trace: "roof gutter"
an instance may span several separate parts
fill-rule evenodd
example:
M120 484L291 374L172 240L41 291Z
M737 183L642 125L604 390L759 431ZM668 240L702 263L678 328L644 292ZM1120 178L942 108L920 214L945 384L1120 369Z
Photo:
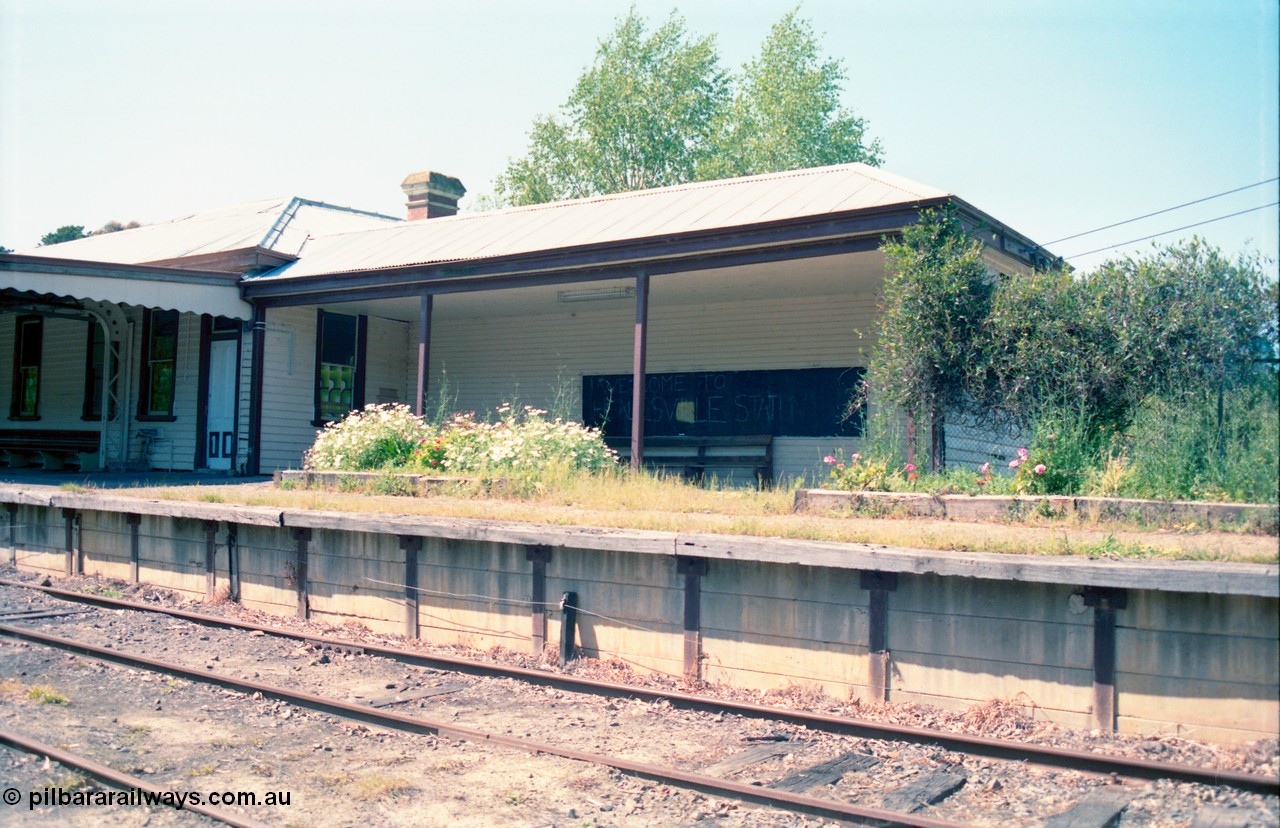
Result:
M176 282L222 286L236 283L240 278L240 274L227 271L199 270L149 265L124 264L17 254L0 254L0 272L28 272L131 279L146 281Z
M241 285L245 300L281 304L297 304L306 299L333 298L346 292L367 299L371 288L389 296L485 289L484 282L506 277L507 282L493 287L511 287L525 284L582 281L586 278L616 278L601 273L643 263L650 272L675 272L717 265L709 264L716 257L740 258L751 253L763 258L837 254L844 242L865 250L867 239L878 240L916 221L921 210L948 203L950 196L886 208L781 221L725 230L701 231L635 240L591 244L558 250L493 257L289 277L286 270L247 279ZM633 271L617 275L621 279Z

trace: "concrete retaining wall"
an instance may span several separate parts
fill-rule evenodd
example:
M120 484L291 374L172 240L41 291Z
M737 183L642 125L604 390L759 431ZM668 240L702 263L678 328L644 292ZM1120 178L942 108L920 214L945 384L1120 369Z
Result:
M1034 714L1063 724L1236 742L1275 737L1280 729L1280 614L1276 566L1193 562L1118 562L944 553L726 536L704 536L363 514L326 513L145 500L91 493L17 492L1 488L0 536L20 569L59 576L73 570L163 585L197 599L232 596L253 609L418 636L435 643L529 652L559 642L561 595L576 593L578 645L587 655L624 662L635 669L753 688L817 687L838 698L922 702L953 710L993 698L1016 699Z
M1280 506L1264 504L1140 500L1136 499L1064 496L938 495L892 492L798 489L794 507L797 512L851 511L875 516L897 515L981 521L1017 519L1033 515L1060 517L1078 516L1090 520L1117 520L1167 526L1194 524L1205 526L1223 525L1247 528L1261 534L1275 534L1280 523Z

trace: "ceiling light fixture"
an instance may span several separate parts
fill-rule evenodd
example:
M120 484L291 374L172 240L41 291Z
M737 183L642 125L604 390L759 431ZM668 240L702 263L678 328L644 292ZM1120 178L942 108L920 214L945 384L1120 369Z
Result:
M635 287L622 287L589 288L557 291L558 302L565 303L621 299L633 299L635 295Z

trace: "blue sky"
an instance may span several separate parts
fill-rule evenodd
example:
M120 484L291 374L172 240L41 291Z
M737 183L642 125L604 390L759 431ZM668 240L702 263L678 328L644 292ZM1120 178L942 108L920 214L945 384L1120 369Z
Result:
M402 177L428 167L460 177L472 194L486 193L509 157L522 154L532 118L560 106L601 39L631 4L625 0L422 2L161 2L157 0L0 0L0 243L21 250L61 224L101 225L110 219L156 221L202 208L289 194L403 215ZM1280 176L1277 4L1272 0L1053 2L804 1L800 8L847 71L845 101L884 143L886 169L958 195L1041 243ZM736 68L755 54L771 25L795 3L728 0L674 3L639 1L636 8L655 24L677 7L692 32L716 35L725 67ZM1059 256L1075 254L1276 202L1280 188L1273 183L1053 246ZM1166 243L1197 232L1230 253L1251 250L1277 258L1276 206L1156 239ZM1110 255L1149 249L1147 242L1071 259L1086 269Z

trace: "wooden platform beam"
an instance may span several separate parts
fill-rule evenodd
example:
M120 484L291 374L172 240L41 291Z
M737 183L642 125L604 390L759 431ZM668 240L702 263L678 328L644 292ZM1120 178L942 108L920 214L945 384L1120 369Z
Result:
M65 524L65 548L66 552L65 573L68 577L83 574L83 562L79 547L79 529L80 523L78 509L62 509Z
M423 544L421 537L401 535L399 539L400 545L405 554L404 586L405 608L405 637L416 640L420 636L419 619L418 560Z
M531 654L539 657L545 648L546 642L546 568L551 559L551 548L544 545L526 546L526 560L530 562L532 567L530 608L531 622Z
M898 585L897 574L892 572L864 571L860 574L860 586L869 592L868 622L869 626L868 641L869 671L868 692L869 700L880 703L888 700L890 690L888 664L890 657L888 646L888 594L896 590Z
M216 537L219 525L218 521L204 521L203 526L205 533L205 560L206 580L205 601L213 601L216 593L216 552L217 548Z
M298 618L306 620L309 615L308 582L308 548L312 534L310 529L294 529L293 536L295 547L292 574L296 597L296 614Z
M686 679L693 682L701 681L701 579L708 573L708 562L706 558L684 557L676 557L677 571L684 579L683 644L683 672Z
M18 505L14 503L5 503L6 509L9 518L8 533L9 557L9 564L16 567L17 563L17 547L16 534Z
M1094 608L1093 653L1094 682L1093 680L1095 725L1099 730L1115 732L1116 728L1116 696L1115 677L1117 656L1116 649L1116 611L1127 607L1127 593L1124 589L1092 588L1084 590L1084 605Z
M141 515L131 513L126 515L126 522L129 527L130 549L130 583L137 585L140 581L140 531Z

